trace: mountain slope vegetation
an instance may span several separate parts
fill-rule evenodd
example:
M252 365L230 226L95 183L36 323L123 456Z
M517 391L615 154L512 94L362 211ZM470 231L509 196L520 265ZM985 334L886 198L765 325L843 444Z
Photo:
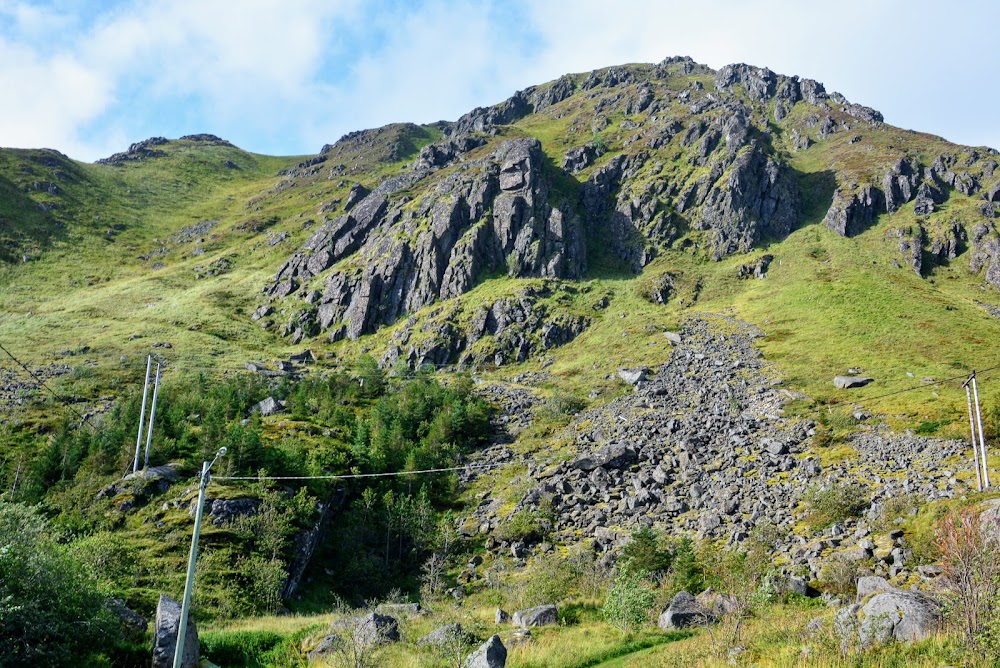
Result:
M628 651L673 660L662 636L645 631L618 644L597 612L605 593L638 580L610 572L627 561L630 541L654 552L641 572L656 575L656 602L679 591L798 578L834 598L847 596L862 569L908 583L935 561L934 524L943 513L981 501L963 444L969 425L959 377L1000 365L1000 152L891 126L880 114L812 81L738 63L713 70L683 57L562 76L450 122L392 125L350 133L311 156L253 155L212 134L147 139L91 165L50 150L0 150L0 363L0 500L11 518L30 511L40 534L63 543L74 573L89 572L104 593L149 616L161 591L180 596L194 486L183 484L223 444L230 450L211 486L197 611L215 660L236 648L240 618L283 611L322 616L261 621L257 665L287 665L322 642L331 610L380 598L418 597L446 609L467 593L473 602L451 611L488 636L487 608L570 601L567 636L540 635L555 654L575 634L602 636L587 665ZM131 475L147 354L163 366L150 472ZM775 589L755 614L768 620L803 614L811 604ZM1000 388L987 372L979 385L989 438L998 430ZM146 651L141 632L96 661L128 662ZM527 647L516 665L577 665L536 651ZM400 666L445 659L409 650L387 651ZM835 389L834 375L871 377L864 388ZM944 642L931 648L929 663L954 660ZM391 477L300 481L298 477L374 475ZM772 563L774 571L756 572L747 555ZM882 536L898 525L910 543ZM414 474L473 465L485 470ZM907 551L907 568L893 561L896 548Z

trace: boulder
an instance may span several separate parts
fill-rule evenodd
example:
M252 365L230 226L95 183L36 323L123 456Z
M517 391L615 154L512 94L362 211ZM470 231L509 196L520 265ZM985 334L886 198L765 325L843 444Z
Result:
M354 627L355 638L361 638L364 643L369 646L389 644L400 640L400 634L398 628L398 621L391 616L373 612L361 618Z
M507 612L502 609L498 608L495 615L495 624L501 624L506 623L510 621L510 616Z
M359 648L371 648L400 641L398 622L394 617L376 612L372 612L364 616L347 618L333 622L330 628L332 633L323 639L319 645L309 654L310 658L315 658L330 653L346 641Z
M524 627L533 627L558 624L558 612L556 606L549 604L515 612L513 616L513 622L515 626Z
M482 645L477 650L470 654L462 665L463 668L504 668L506 664L507 651L500 639L499 635L493 635Z
M258 403L251 409L251 413L255 412L259 413L262 417L266 417L280 413L284 411L284 403L277 400L272 397L267 397L267 398Z
M858 579L857 584L857 597L859 601L864 599L873 594L895 591L894 589L885 578L877 576L863 576Z
M152 668L172 668L174 659L181 615L181 605L170 597L161 594L158 603L154 631L154 639ZM181 664L182 668L198 668L200 660L198 635L195 623L190 618L187 623L183 656Z
M860 610L859 639L863 645L893 641L914 642L928 638L938 630L941 622L941 612L939 607L932 599L914 592L900 591L892 591L875 594Z
M676 594L667 608L663 610L658 619L658 626L663 630L679 629L702 623L714 621L716 617L715 613L706 609L689 593L684 590Z
M585 471L591 471L597 468L619 469L632 464L636 459L636 452L621 443L612 443L601 447L594 453L578 457L572 464L575 468Z
M464 642L468 640L470 636L463 629L460 623L454 623L441 626L417 641L417 645L443 646L456 641Z
M648 374L649 369L646 367L640 367L631 369L625 368L618 369L618 375L623 381L631 385L635 385L645 380Z
M833 381L835 386L840 389L851 389L865 386L874 381L874 379L869 377L853 376L836 376Z

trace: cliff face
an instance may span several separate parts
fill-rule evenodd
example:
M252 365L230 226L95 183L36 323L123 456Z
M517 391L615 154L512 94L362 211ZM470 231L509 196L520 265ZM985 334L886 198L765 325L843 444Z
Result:
M971 245L970 269L1000 289L1000 240L992 221L1000 194L995 151L934 143L949 149L928 156L927 146L886 124L878 112L827 92L820 83L741 64L713 71L686 58L670 58L657 65L614 67L529 88L492 107L476 109L453 123L439 124L444 135L421 149L417 158L400 173L376 176L371 192L358 183L344 202L330 202L319 208L324 220L309 240L282 265L263 293L291 313L283 332L297 340L323 334L331 340L367 335L433 304L462 296L489 277L583 279L595 258L635 274L671 248L684 248L712 262L780 240L806 222L805 209L823 207L822 223L841 236L861 235L884 214L913 214L907 225L892 233L899 239L899 258L921 274L933 263L951 261ZM474 325L455 322L429 357L414 347L403 355L412 360L454 361L483 335ZM349 155L404 126L352 133L286 178L306 178L329 156ZM953 193L981 200L978 209L960 219L941 221L941 209ZM506 348L501 357L516 359L530 353L521 345ZM826 164L818 166L803 157L823 148ZM587 325L578 321L557 339L570 339ZM341 165L328 176L356 173Z
M313 278L324 275L322 293L307 300L315 303L315 322L300 323L303 328L332 330L331 338L357 338L435 302L461 296L486 274L503 272L512 277L579 279L587 267L582 224L570 207L554 207L550 202L540 142L528 138L504 141L486 156L462 163L434 183L418 202L398 193L428 179L453 156L452 147L430 147L408 173L388 179L349 208L348 212L327 222L281 268L266 293L278 298L290 295ZM327 271L348 257L347 265Z

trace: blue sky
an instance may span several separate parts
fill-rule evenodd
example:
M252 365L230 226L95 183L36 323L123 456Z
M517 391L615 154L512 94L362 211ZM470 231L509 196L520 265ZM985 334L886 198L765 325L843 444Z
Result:
M29 2L0 0L0 146L56 148L79 160L95 160L149 136L213 132L255 153L310 154L349 131L399 121L453 120L471 108L499 102L518 89L574 72L629 62L656 62L669 55L688 55L715 68L731 62L745 62L816 79L853 100L880 110L891 124L941 135L958 143L1000 147L996 50L992 39L1000 14L1000 3L854 0L825 3L779 0L649 0L477 1L465 0L146 0Z

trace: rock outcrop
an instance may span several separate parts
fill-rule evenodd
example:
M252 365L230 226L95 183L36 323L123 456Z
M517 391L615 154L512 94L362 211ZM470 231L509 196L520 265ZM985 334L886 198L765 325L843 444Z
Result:
M484 274L501 270L513 277L579 278L587 267L582 232L571 211L549 206L543 155L537 139L506 141L486 157L464 163L459 170L437 184L415 207L390 201L390 196L420 179L419 171L385 182L364 198L350 212L324 224L279 271L266 293L283 298L354 253L354 262L327 275L311 328L317 332L344 327L344 336L354 339L433 303L465 294ZM291 328L303 328L300 321Z
M181 605L176 601L161 593L157 607L154 629L154 640L152 664L153 668L171 668L174 664L174 660L181 614ZM186 628L183 657L181 664L182 668L198 668L200 659L197 627L193 621L189 619Z

